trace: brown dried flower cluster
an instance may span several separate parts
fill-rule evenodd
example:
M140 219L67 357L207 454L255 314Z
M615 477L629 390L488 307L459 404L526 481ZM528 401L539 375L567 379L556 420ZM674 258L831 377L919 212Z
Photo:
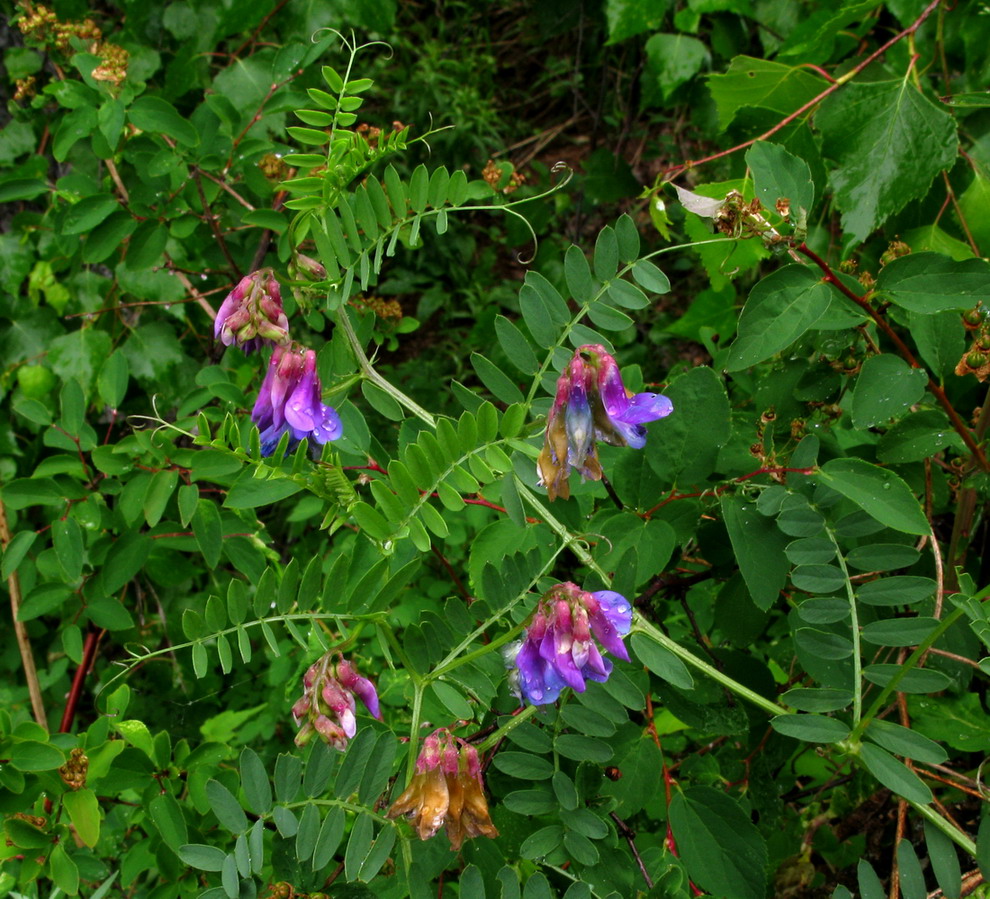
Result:
M403 311L400 302L394 299L386 300L379 297L365 297L363 300L364 305L373 311L379 318L386 319L400 320L403 316Z
M500 190L499 186L502 182L504 177L504 167L498 165L490 158L482 172L483 179L495 190ZM526 180L525 175L518 171L512 170L507 184L501 189L504 194L510 194L517 190Z
M104 41L100 27L91 19L87 18L80 22L60 21L52 10L42 5L38 5L26 11L24 16L18 21L18 27L26 39L33 41L66 58L73 53L72 39L77 39L86 44L88 52L101 58L101 62L92 72L92 77L96 80L118 85L126 79L129 54L123 47ZM15 100L20 100L31 95L33 84L18 84Z
M71 750L70 756L66 763L57 770L59 774L65 784L73 790L77 790L85 787L89 761L83 749L77 747Z
M410 783L388 811L389 819L404 816L411 822L421 840L431 839L444 824L452 849L459 850L464 839L478 836L497 837L498 833L491 820L483 788L479 758L475 748L441 728L426 738L416 764L416 772Z

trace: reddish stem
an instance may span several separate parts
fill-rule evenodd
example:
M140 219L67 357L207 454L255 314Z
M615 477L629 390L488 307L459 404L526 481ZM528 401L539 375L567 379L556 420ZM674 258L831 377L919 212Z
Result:
M668 181L690 168L733 154L773 135L788 125L802 114L812 109L828 96L861 72L890 48L905 37L916 32L919 27L940 4L943 0L933 0L912 24L900 32L854 67L841 81L834 81L830 86L764 133L756 137L729 149L708 156L696 161L689 161L672 167L665 172L662 180Z
M882 314L873 305L869 299L869 294L859 295L844 284L826 262L803 243L795 248L797 252L805 256L817 265L823 273L824 281L832 285L869 315L883 333L894 345L897 351L913 369L925 370L910 349ZM954 428L963 440L979 467L985 471L990 471L990 465L983 450L957 412L942 387L929 375L928 388L946 412Z
M105 631L90 630L87 634L83 650L82 660L73 678L59 729L59 733L70 733L86 677L92 667L99 641Z
M742 482L757 476L765 474L796 473L807 475L815 473L815 468L769 467L765 467L736 478L729 484L722 485L710 490L691 493L672 494L643 514L643 517L649 519L657 510L671 502L687 498L696 498L707 495L720 495L729 489L733 484Z

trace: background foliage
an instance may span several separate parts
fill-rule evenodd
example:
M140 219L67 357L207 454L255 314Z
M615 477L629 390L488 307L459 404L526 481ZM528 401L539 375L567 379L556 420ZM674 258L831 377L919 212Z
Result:
M0 135L0 271L2 574L15 626L3 628L0 727L1 896L279 896L721 897L982 895L990 857L981 772L990 744L985 703L989 667L987 477L990 197L989 18L983 2L728 0L405 4L365 1L5 4L7 120ZM341 412L345 436L322 450L262 458L249 413L266 361L212 343L211 315L239 277L266 264L279 275L294 337L317 350L325 400ZM585 342L614 350L630 388L664 389L675 414L650 426L646 449L601 448L608 484L572 482L573 498L548 504L534 469L558 371ZM552 582L618 590L635 603L631 663L553 706L518 711L500 652ZM442 834L424 843L384 812L406 784L426 726L449 726L481 748L497 840L473 839L455 854ZM309 663L337 646L379 685L384 721L364 717L346 753L293 745L292 707ZM320 260L327 276L314 281L299 254Z

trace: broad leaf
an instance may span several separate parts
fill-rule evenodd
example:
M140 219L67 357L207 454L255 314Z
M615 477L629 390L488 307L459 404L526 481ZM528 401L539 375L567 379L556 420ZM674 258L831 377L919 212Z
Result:
M737 338L730 348L729 356L725 366L728 371L740 371L767 359L794 343L827 312L831 299L831 290L812 269L801 265L790 265L775 272L758 283L752 290L739 320Z
M848 84L825 100L816 114L815 121L824 136L823 153L837 162L831 180L847 241L862 242L877 227L912 200L923 198L937 173L952 166L956 158L958 139L954 119L920 92L909 77L902 80Z

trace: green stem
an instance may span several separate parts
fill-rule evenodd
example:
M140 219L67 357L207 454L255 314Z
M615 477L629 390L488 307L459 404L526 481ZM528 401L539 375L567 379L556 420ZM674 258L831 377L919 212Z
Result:
M367 815L383 825L396 826L396 822L376 813L365 806L336 798L320 799L311 799L286 804L285 808L297 808L309 805L339 807L351 812Z
M686 663L705 674L738 696L747 700L772 715L791 714L788 709L764 697L726 675L678 644L635 611L632 629L646 633L656 642L673 653ZM558 520L548 510L529 489L519 480L518 476L513 475L520 495L544 520L585 565L596 573L607 587L611 585L611 578L596 562L583 544Z
M788 715L793 714L790 710L766 698L728 676L678 644L635 611L632 630L648 634L650 638L674 654L683 661L714 680L733 693L772 715Z
M943 634L965 614L964 609L959 608L942 619L932 631L917 647L882 690L857 724L847 739L851 741L858 741L869 723L884 706L891 694L895 692L898 684L908 672L914 669L925 654Z
M515 473L513 473L518 493L558 536L561 540L578 558L583 564L596 573L605 585L611 585L611 577L601 568L581 541L570 532L568 528L555 518Z
M975 842L951 823L940 815L930 806L921 804L911 800L906 800L916 812L930 822L972 857L976 857L977 850Z
M551 568L564 548L562 544L546 562L526 587L517 596L487 619L463 639L433 670L431 678L437 677L467 662L490 652L492 647L491 643L470 653L462 659L457 658L464 650L485 633L490 626L507 617L513 608L528 595L533 587ZM502 645L517 634L521 629L522 625L511 629L506 639L502 637L496 638L495 645Z
M441 676L478 658L488 654L515 639L524 628L524 624L520 624L500 635L487 644L459 658L456 656L463 648L463 642L453 651L449 654L447 659L429 675L429 680L437 679ZM521 597L517 597L508 608L514 607Z
M528 705L517 714L512 717L506 723L491 734L483 741L476 746L477 750L481 753L485 752L492 748L509 733L526 721L539 711L539 706Z
M384 634L385 638L392 650L403 666L406 672L416 686L424 684L425 680L416 671L387 621L378 621L379 632Z
M367 357L350 320L347 306L343 305L339 311L337 321L343 330L354 353L364 377L388 394L397 402L419 418L432 428L436 426L436 420L434 416L393 385L376 371Z
M415 773L416 761L418 754L419 735L424 687L421 682L414 682L414 694L411 712L411 717L409 735L409 753L407 761L406 784L410 783Z
M853 722L858 724L862 716L861 638L858 621L858 613L856 600L848 569L835 535L831 529L826 528L826 532L835 549L838 562L843 574L850 612L853 649Z

